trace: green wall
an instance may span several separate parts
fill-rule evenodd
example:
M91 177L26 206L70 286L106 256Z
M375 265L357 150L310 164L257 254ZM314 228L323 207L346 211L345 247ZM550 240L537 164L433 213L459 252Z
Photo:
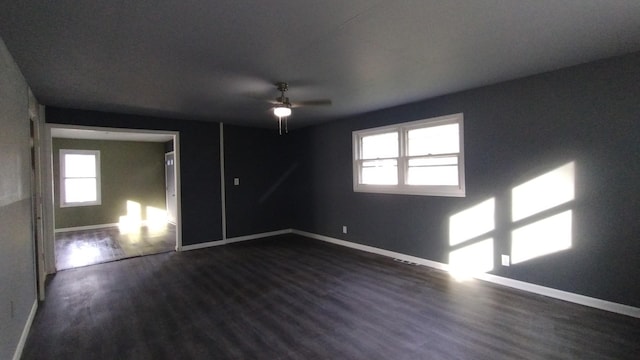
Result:
M146 218L145 208L149 206L166 210L165 197L164 158L164 143L119 141L86 140L53 138L53 162L55 201L55 228L59 229L73 227L117 223L120 216L126 215L126 206L127 200L138 202L142 207L142 219ZM102 204L94 206L68 207L60 208L60 202L59 149L70 149L99 150L101 161L101 182Z
M29 133L29 87L0 37L0 129L0 205L0 290L0 359L18 358L21 351L20 340L23 330L28 323L30 312L37 305L34 240L32 229L32 205Z

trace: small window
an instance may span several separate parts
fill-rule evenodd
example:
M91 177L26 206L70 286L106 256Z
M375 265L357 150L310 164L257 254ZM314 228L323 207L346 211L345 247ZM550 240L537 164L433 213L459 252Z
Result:
M100 152L96 150L78 150L60 149L60 207L67 207L97 205L101 205L100 166Z
M359 192L394 193L405 194L447 196L465 196L463 144L463 114L452 115L353 132L354 160L354 191Z

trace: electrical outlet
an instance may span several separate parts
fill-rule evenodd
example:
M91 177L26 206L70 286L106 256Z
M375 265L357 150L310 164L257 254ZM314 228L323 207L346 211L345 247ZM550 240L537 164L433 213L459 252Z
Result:
M504 253L501 257L502 266L510 266L510 256L508 255L504 255Z
M342 232L345 234L347 234L347 227L348 226L344 225L342 227Z
M234 178L234 185L237 186L238 186L240 182L239 178Z

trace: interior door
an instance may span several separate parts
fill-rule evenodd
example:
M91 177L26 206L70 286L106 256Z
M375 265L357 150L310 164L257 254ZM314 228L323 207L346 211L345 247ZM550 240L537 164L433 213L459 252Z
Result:
M175 156L174 152L170 152L165 154L165 170L166 192L166 204L168 220L171 224L176 224L177 210L176 186L175 167Z

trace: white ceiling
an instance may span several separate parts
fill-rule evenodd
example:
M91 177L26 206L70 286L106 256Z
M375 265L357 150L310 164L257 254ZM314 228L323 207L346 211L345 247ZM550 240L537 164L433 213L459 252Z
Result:
M281 80L290 82L289 98L293 101L331 98L333 106L295 109L289 125L293 127L308 125L600 59L640 50L640 0L412 0L392 1L370 0L217 0L88 1L68 0L19 0L0 3L0 34L41 103L54 106L223 122L255 126L276 126L267 101L278 96L273 82Z

